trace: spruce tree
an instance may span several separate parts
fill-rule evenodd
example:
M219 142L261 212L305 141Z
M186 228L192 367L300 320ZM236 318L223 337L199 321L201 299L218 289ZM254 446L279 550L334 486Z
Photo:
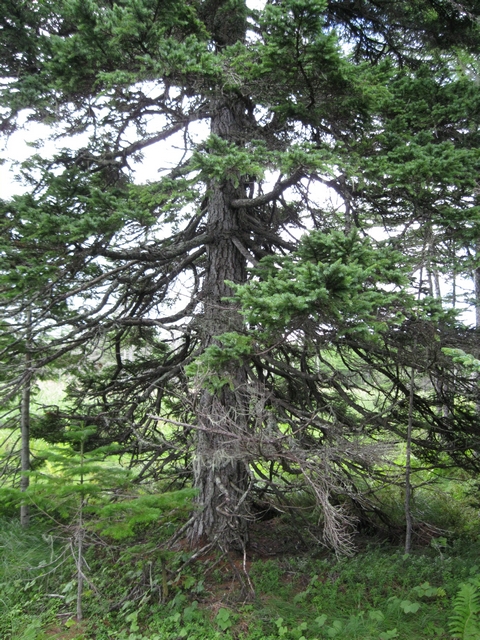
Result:
M25 312L30 309L31 358L39 369L69 352L82 356L71 392L73 418L96 426L99 442L117 441L144 462L145 473L192 475L197 494L191 537L195 543L205 537L225 548L246 548L250 490L263 469L255 463L262 455L262 446L251 452L244 442L255 442L285 423L292 433L313 437L314 450L322 451L325 424L312 435L305 431L317 414L314 403L301 409L303 389L316 386L301 367L311 368L310 354L291 354L292 343L281 339L277 359L283 366L267 369L253 355L233 286L247 283L251 268L289 256L297 247L298 233L314 227L327 237L341 228L355 245L370 226L397 228L410 220L449 233L456 215L460 221L473 206L466 193L476 185L478 157L475 147L479 112L472 74L461 66L461 59L476 60L479 44L478 3L443 0L390 1L280 0L251 8L242 0L40 0L34 4L1 0L1 128L7 135L17 128L20 116L51 125L59 150L53 158L38 152L21 169L28 192L2 204L0 270L3 314L8 332L21 342L26 333ZM348 275L334 262L325 291L348 301L349 278L370 277L362 266ZM207 369L210 355L223 346L230 335L233 350L219 371ZM327 468L314 486L323 509L331 511ZM335 424L354 428L340 402L330 403ZM142 157L159 170L157 180L141 179ZM335 192L341 204L325 205L325 189ZM279 310L271 309L273 316L285 313L285 292L281 292ZM18 391L21 377L6 385L6 393ZM283 452L279 465L296 475ZM181 147L178 161L170 162L171 147ZM341 398L344 381L333 387ZM11 349L2 354L6 363L14 354Z

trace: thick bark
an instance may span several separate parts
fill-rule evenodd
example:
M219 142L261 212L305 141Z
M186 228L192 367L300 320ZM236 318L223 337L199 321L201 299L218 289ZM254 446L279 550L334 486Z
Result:
M201 399L198 420L201 427L211 430L199 431L194 469L195 473L195 483L198 493L196 501L198 509L192 530L192 538L194 542L204 539L215 542L224 550L233 548L244 549L248 539L248 492L250 481L248 465L241 447L243 429L246 422L238 392L226 389L216 395L204 391ZM217 430L222 430L225 434L220 434Z
M244 401L247 375L245 370L236 361L225 373L230 383L215 393L204 389L198 402L197 419L199 428L194 469L195 486L198 490L196 518L191 533L192 542L197 543L203 539L214 541L222 548L244 548L247 541L247 496L249 484L249 473L248 464L241 449L242 436L247 428L247 405ZM242 210L231 206L231 201L243 196L243 187L235 187L231 181L212 184L209 205L208 230L216 239L207 248L207 264L203 292L203 343L205 347L215 343L215 337L225 332L241 329L242 319L236 308L224 299L233 293L226 283L226 279L240 284L246 280L246 258L233 242L239 235ZM212 133L240 144L245 108L238 99L231 102L223 98L217 102L212 123Z

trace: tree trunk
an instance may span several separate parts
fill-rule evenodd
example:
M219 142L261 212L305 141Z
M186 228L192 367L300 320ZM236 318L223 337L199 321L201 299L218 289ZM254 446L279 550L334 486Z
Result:
M20 489L23 493L29 488L29 478L27 474L30 470L30 421L31 387L32 383L31 374L31 368L32 360L30 351L31 331L31 314L28 310L27 319L27 336L25 360L25 371L26 377L21 396L20 420L21 440L21 470ZM20 522L22 527L28 527L30 523L30 510L29 506L26 502L22 502L20 509Z
M406 525L405 548L405 554L409 554L411 550L412 529L413 521L412 523L411 502L412 496L411 473L411 452L412 438L413 416L414 384L414 369L412 366L410 374L409 399L409 405L408 422L406 448L405 477L405 507Z
M194 478L197 491L197 509L191 535L192 542L197 543L204 539L217 542L221 548L244 548L247 541L247 496L249 484L249 469L241 446L242 436L247 428L247 404L244 400L245 396L247 376L246 370L236 361L224 372L230 383L215 393L206 389L202 390L197 411L198 432L196 456L194 466ZM246 281L246 261L232 241L239 234L242 211L233 209L230 205L231 201L240 197L245 197L242 176L238 176L240 186L236 187L231 181L211 184L208 225L216 240L208 247L206 269L203 292L203 344L205 348L215 343L215 337L225 332L240 330L242 326L242 319L235 306L223 299L233 293L225 283L226 279L240 284ZM212 121L212 133L236 144L242 145L242 126L245 121L245 106L236 98L232 101L223 98L215 103Z
M480 330L480 267L477 266L474 271L474 279L475 301L475 327L478 333ZM476 241L476 256L477 262L480 257L480 241ZM476 411L477 417L480 416L480 403L478 400L476 403ZM477 380L477 384L480 384L480 374L478 373L476 374Z
M243 425L246 423L235 392L228 389L214 395L204 390L201 402L201 413L198 417L199 426L207 430L199 432L194 470L195 474L195 485L198 491L196 500L198 509L192 531L192 538L195 543L202 538L218 544L221 549L244 549L248 541L248 504L247 499L250 480L248 465L241 447Z
M475 326L478 331L480 328L480 267L477 267L474 272L475 297ZM476 251L477 259L480 257L480 247L477 247L477 253Z
M29 488L29 478L26 474L30 469L30 409L31 381L29 377L23 387L21 399L21 413L20 417L21 425L21 470L20 489L23 493ZM22 527L28 527L30 522L29 506L26 502L22 502L20 509L20 520ZM29 356L27 356L27 366L29 366Z
M85 497L82 490L80 493L80 500L78 514L78 518L76 534L77 554L76 562L77 566L77 597L76 616L79 623L83 618L83 600L84 578L83 570L84 558L83 542L84 542L85 533L83 517L83 510L85 502ZM85 441L83 437L80 444L81 473L80 471L80 486L83 487L84 481Z

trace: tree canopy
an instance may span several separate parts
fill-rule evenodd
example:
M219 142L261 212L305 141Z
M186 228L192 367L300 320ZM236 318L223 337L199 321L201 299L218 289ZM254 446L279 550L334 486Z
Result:
M52 156L39 149L19 169L26 191L1 203L0 276L4 398L13 400L28 380L53 362L63 363L70 380L70 408L49 411L38 428L46 440L76 421L96 426L97 443L119 442L143 466L138 476L173 477L176 483L193 482L197 492L190 536L195 543L206 537L225 547L246 545L253 498L286 500L303 485L312 491L324 513L326 542L338 548L348 544L347 530L353 514L338 497L349 496L354 508L366 508L360 487L381 469L381 433L403 440L409 420L409 382L412 369L418 378L414 401L415 446L424 463L460 464L477 471L476 378L454 364L446 349L460 347L475 355L473 332L460 325L441 299L441 283L477 270L480 97L478 92L479 8L477 1L274 0L250 6L243 0L41 0L34 3L0 0L1 131L8 137L23 121L49 125L57 150ZM21 365L28 337L29 368Z

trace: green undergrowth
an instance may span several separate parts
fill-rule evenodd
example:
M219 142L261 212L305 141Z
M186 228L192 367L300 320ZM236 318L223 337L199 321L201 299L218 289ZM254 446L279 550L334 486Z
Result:
M263 621L263 637L294 639L326 638L379 639L396 638L415 639L450 638L452 612L462 583L475 585L480 568L470 560L478 556L478 544L473 542L454 544L440 554L434 542L429 549L418 550L407 557L402 551L382 546L370 547L352 558L336 559L329 557L317 560L309 556L254 563L251 574L260 591L254 617ZM262 638L261 633L250 637Z
M69 550L58 544L46 527L40 524L26 531L21 528L18 521L0 517L0 638L7 640L19 638L35 640L38 635L33 630L37 630L55 620L61 608L64 596L57 592L58 588L67 580L69 575L68 566L70 558Z
M309 640L334 638L362 640L480 638L480 559L480 544L475 538L437 539L407 556L398 548L380 542L367 544L352 558L338 558L319 547L312 546L308 553L249 559L246 577L242 557L212 554L191 562L191 552L186 549L167 551L161 543L166 534L164 529L150 525L139 527L134 539L114 541L92 534L88 539L84 609L85 620L80 626L75 620L76 585L71 543L62 528L56 529L35 519L26 532L12 519L3 519L0 524L0 637L4 640L178 640L185 638L192 640ZM275 526L268 522L269 530L274 536Z

